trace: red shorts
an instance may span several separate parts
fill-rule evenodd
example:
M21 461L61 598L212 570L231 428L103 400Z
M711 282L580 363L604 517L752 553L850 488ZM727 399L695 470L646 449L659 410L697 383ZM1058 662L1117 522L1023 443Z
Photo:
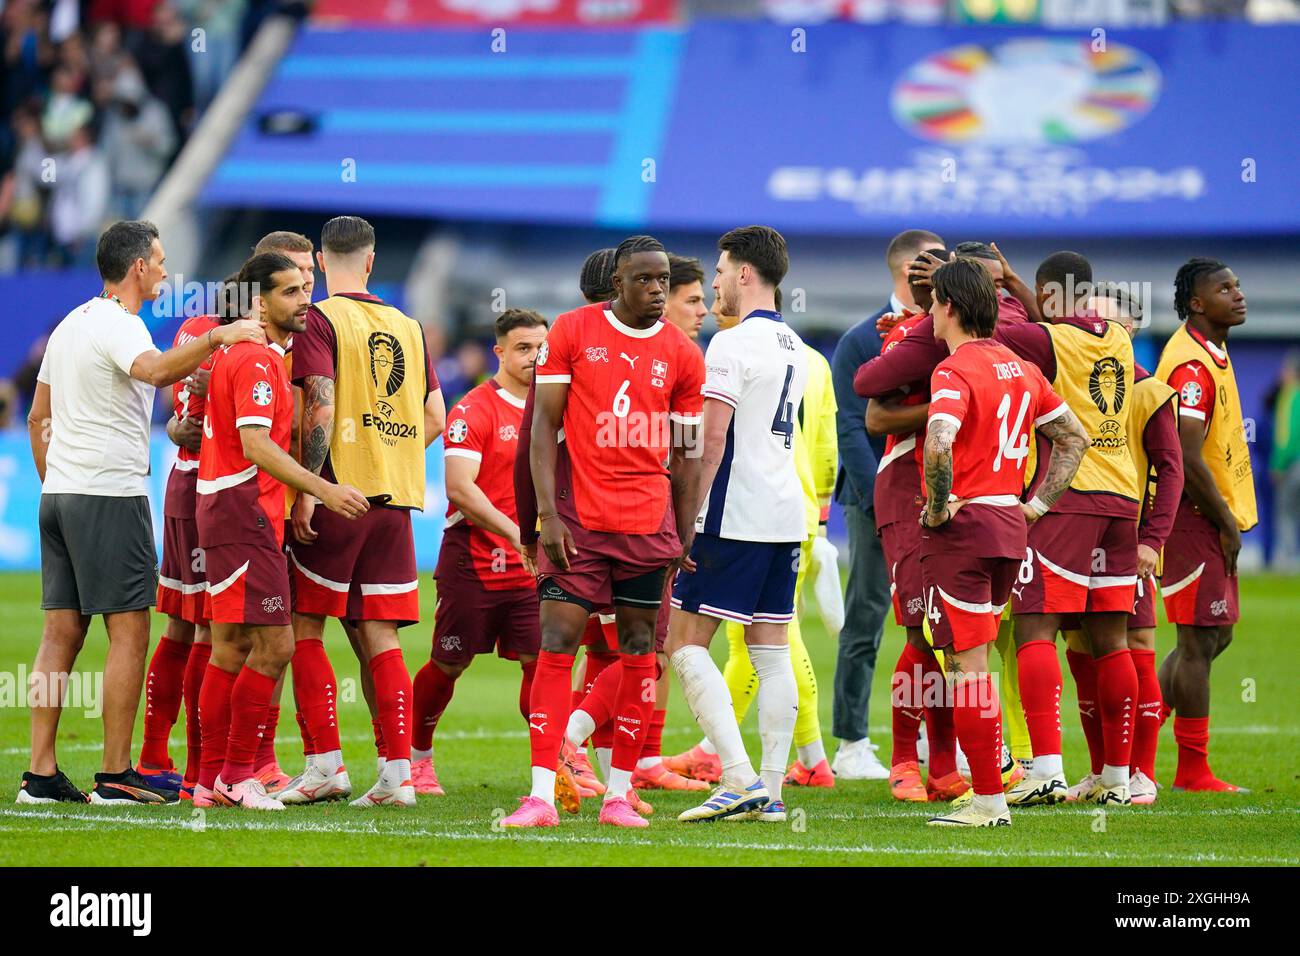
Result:
M203 551L199 546L196 519L166 516L164 520L163 543L163 555L158 577L157 608L160 612L197 625L207 625L208 621L205 610L206 573Z
M1014 614L1067 614L1121 612L1127 614L1133 611L1137 557L1137 522L1132 519L1104 516L1049 512L1031 525L1028 531L1028 548L1012 593Z
M1002 557L979 557L958 552L929 554L919 560L925 591L927 616L929 620L933 645L937 649L951 648L961 652L996 640L1002 613L1008 600L1020 566L1018 559Z
M899 626L917 628L922 627L925 611L924 593L920 564L921 533L919 524L915 519L888 523L879 530L882 548L888 569L895 621Z
M295 587L295 611L303 614L342 618L351 621L395 621L399 627L419 622L418 578L410 513L403 509L375 506L355 521L347 519L318 504L313 514L312 527L319 537L309 545L292 540L289 547Z
M1157 588L1156 579L1153 577L1148 579L1139 579L1136 584L1134 605L1127 624L1129 630L1157 628L1156 597Z
M205 593L206 601L205 614L212 622L261 626L288 626L291 622L290 583L284 555L272 542L267 544L235 544L212 546L204 550L209 584Z
M1204 527L1176 525L1165 544L1160 584L1167 618L1172 624L1207 627L1235 624L1239 619L1238 578L1227 576L1217 530L1206 521Z
M537 556L539 589L542 594L548 581L553 581L567 593L587 603L594 610L615 605L614 584L643 576L665 568L682 551L672 523L670 508L658 533L640 535L588 531L566 516L565 521L573 537L578 554L569 556L570 567L565 571L551 563L543 547L539 544Z
M495 649L500 658L517 661L521 656L537 656L540 648L540 633L537 592L533 587L504 590L487 590L478 583L462 577L454 581L440 582L440 595L435 611L432 657L435 661L448 664L467 663L473 656L490 653Z

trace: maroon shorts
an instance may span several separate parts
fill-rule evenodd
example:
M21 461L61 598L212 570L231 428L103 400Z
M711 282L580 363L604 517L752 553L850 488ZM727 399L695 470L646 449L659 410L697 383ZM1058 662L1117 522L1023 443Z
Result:
M920 564L921 533L918 520L906 520L888 523L880 529L879 533L889 575L891 596L896 624L905 627L918 628L922 626L925 612L925 606Z
M553 582L569 595L588 605L588 610L593 611L619 603L642 604L642 601L626 602L615 597L615 584L637 578L665 569L681 552L679 540L672 529L671 508L665 518L664 528L654 534L625 534L590 531L566 517L565 521L573 537L578 554L569 556L570 566L566 571L551 563L543 547L538 546L539 592L543 599L547 598L547 584ZM656 606L651 599L645 606Z
M1137 522L1132 519L1107 516L1049 512L1031 525L1028 532L1028 547L1013 592L1013 610L1015 614L1067 614L1121 612L1127 614L1133 611L1137 556Z
M1146 629L1157 628L1156 596L1157 588L1156 579L1152 577L1147 579L1138 579L1135 589L1135 599L1132 613L1129 616L1127 626L1129 630Z
M435 661L448 664L468 663L473 656L495 652L503 659L517 660L522 656L536 656L541 648L537 593L534 587L504 590L487 590L478 582L461 577L454 581L440 582L438 603L435 609L432 656Z
M980 557L959 553L937 553L921 557L920 564L926 599L926 612L930 625L933 646L938 649L952 648L959 653L996 640L1001 617L1020 567L1018 559L1002 557Z
M1203 526L1180 527L1177 523L1165 543L1160 584L1167 618L1172 624L1207 627L1235 624L1239 619L1238 578L1227 576L1217 530L1206 521Z
M206 615L212 622L261 626L285 626L291 623L290 585L284 554L272 541L264 544L235 544L212 546L204 550L209 585L206 591Z
M419 622L418 579L410 514L407 510L376 506L356 520L348 520L318 504L312 517L312 527L319 537L309 545L292 540L289 547L295 587L295 611L303 614L342 618L351 621L395 621L399 627Z
M206 573L204 553L199 546L196 519L166 516L164 520L163 543L163 555L158 577L157 608L159 612L198 625L207 625L208 619L205 614Z

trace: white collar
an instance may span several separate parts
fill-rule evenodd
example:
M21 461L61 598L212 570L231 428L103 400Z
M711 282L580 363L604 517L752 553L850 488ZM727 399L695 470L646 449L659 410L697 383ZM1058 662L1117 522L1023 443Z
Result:
M890 310L895 315L901 315L906 308L896 294L891 293L890 298Z
M286 354L286 349L274 342L268 340L267 344L269 348L277 353L283 358ZM288 344L291 346L292 340L290 339Z
M1203 342L1208 351L1220 362L1226 362L1229 354L1207 338L1203 338Z
M526 400L518 398L508 392L505 388L494 382L494 392L504 401L515 408L522 409L526 406Z
M657 321L651 326L644 329L637 329L627 325L617 318L613 311L607 308L604 312L605 317L612 327L618 331L630 337L637 338L648 338L657 334L663 327L662 320Z

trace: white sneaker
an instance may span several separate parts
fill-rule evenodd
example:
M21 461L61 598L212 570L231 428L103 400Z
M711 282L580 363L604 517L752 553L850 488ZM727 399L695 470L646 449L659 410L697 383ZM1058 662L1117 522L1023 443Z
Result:
M929 751L928 736L926 725L922 723L919 733L916 746L917 754L917 762L919 767L926 767L928 764Z
M1086 802L1102 805L1115 805L1126 806L1132 803L1128 784L1121 784L1109 787L1103 784L1099 776L1097 781L1091 790L1086 793L1082 799Z
M730 788L721 784L702 805L687 809L677 816L679 822L698 822L711 821L760 809L770 802L769 793L760 778L746 788Z
M276 795L281 804L294 805L333 801L347 798L351 792L350 780L345 768L341 767L332 773L311 763Z
M767 803L763 808L733 814L722 819L729 821L747 821L767 823L786 823L788 818L785 804L781 801Z
M1006 793L1006 800L1009 805L1025 806L1032 805L1048 805L1060 803L1066 799L1067 783L1063 773L1048 777L1035 777L1027 776L1009 788Z
M388 782L382 775L369 790L359 798L351 802L351 806L362 808L381 806L391 806L414 807L417 801L415 789L410 778L398 784Z
M1100 776L1089 772L1082 777L1076 785L1067 788L1065 802L1078 802L1084 800L1086 796L1100 781Z
M283 803L276 798L268 796L264 785L254 777L231 784L225 784L219 776L215 782L213 792L215 802L219 805L255 810L280 811L285 809Z
M868 737L857 741L841 741L831 769L837 778L848 780L888 780L890 776L888 768L882 765L875 753L876 748Z
M1150 805L1155 803L1157 798L1157 784L1139 770L1131 778L1129 784L1129 792L1132 804L1137 805Z
M963 804L959 807L952 807L946 812L927 821L928 825L948 827L1008 827L1012 824L1010 814L1006 810L992 811L980 808L973 800Z

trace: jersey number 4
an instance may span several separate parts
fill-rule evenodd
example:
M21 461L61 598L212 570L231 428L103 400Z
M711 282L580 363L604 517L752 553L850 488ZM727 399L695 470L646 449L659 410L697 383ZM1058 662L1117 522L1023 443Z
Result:
M771 430L773 434L783 436L785 449L791 448L794 431L794 404L788 400L789 391L792 380L794 369L792 365L788 365L776 413L774 417Z

